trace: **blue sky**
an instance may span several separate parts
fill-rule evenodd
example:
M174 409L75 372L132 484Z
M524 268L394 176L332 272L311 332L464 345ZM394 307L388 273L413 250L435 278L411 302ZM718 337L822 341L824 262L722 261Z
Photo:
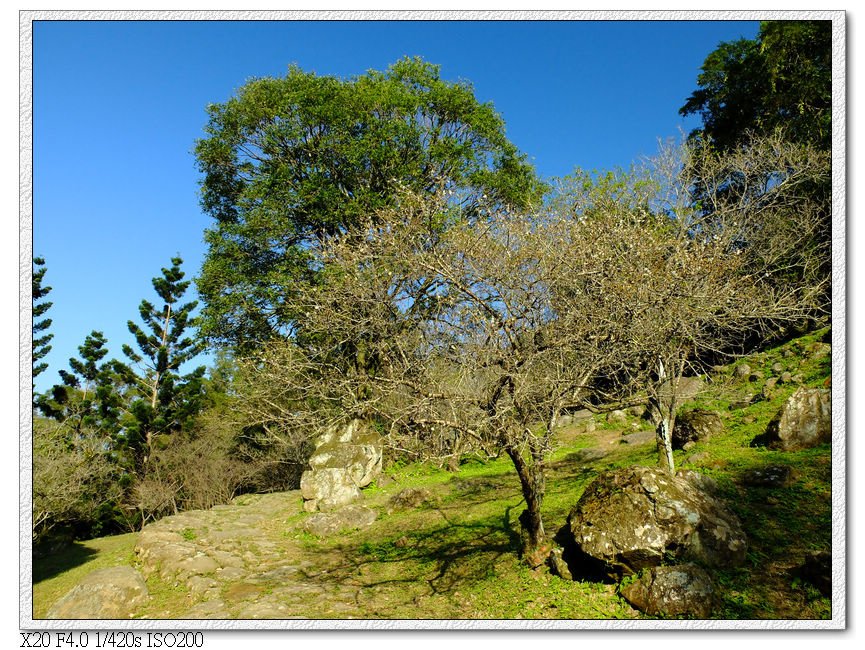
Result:
M568 174L576 167L603 169L630 164L636 158L653 153L658 141L698 125L697 119L682 120L677 111L694 88L702 61L722 41L756 36L757 22L569 22L197 22L175 21L144 22L66 21L33 24L33 253L46 258L53 338L48 370L37 378L37 391L50 387L91 329L105 332L112 355L121 358L120 345L132 342L126 326L143 298L155 299L150 280L179 253L188 276L196 275L206 252L201 237L210 220L198 207L198 174L191 151L206 121L205 106L226 100L250 77L283 75L291 62L320 74L348 77L383 68L403 56L418 56L441 65L443 78L470 80L480 101L491 101L504 118L509 138L529 157L542 177Z

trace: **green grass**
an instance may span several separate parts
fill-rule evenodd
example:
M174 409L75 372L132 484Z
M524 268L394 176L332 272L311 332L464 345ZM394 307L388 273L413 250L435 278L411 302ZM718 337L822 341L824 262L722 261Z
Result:
M357 618L584 619L644 618L620 598L615 584L562 580L545 570L531 571L519 560L519 515L524 507L519 482L508 457L489 460L465 459L458 474L423 463L389 466L385 472L396 480L365 491L365 504L381 512L373 526L323 539L301 531L304 512L267 525L268 535L297 550L298 556L327 566L316 579L345 591L345 600L339 603L318 602L294 613L314 617L338 616L348 606L350 615ZM743 567L712 571L722 601L715 615L721 619L817 619L831 617L831 601L790 573L809 551L831 548L831 446L793 452L773 451L754 444L796 385L779 385L770 397L739 410L728 407L747 393L759 394L763 384L734 379L732 365L708 380L706 391L684 408L707 408L721 413L725 432L686 451L674 452L678 467L697 470L715 478L728 504L737 513L750 540L747 561ZM543 511L547 534L553 536L592 479L605 470L658 463L654 443L639 446L616 444L616 429L599 420L597 432L578 434L565 430L548 461L547 490ZM34 594L38 614L92 568L130 562L134 535L77 543L69 552L39 564ZM780 362L802 376L804 385L821 387L830 373L829 356L819 356L821 331L744 359L753 368L771 377L773 364ZM176 616L191 604L190 595L172 584L153 579L147 581L153 598L146 615L157 617ZM744 486L745 472L772 464L789 464L797 477L789 487L773 489ZM407 487L428 489L435 498L435 505L386 514L387 500ZM688 459L702 451L708 456L691 464ZM618 428L630 431L631 420ZM264 593L279 585L263 585ZM605 454L586 452L601 447Z
M33 561L33 619L44 618L53 603L74 587L84 576L97 569L131 564L133 560L133 551L138 535L134 533L75 542L60 552Z

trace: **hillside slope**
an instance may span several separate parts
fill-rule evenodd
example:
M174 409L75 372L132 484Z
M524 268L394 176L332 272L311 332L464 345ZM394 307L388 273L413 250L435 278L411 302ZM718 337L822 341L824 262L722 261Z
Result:
M644 617L618 596L615 583L563 580L544 570L532 571L519 562L519 515L523 507L519 483L507 458L484 460L466 457L457 474L425 464L391 464L380 482L365 491L363 504L379 514L371 526L317 537L303 529L311 516L303 511L299 492L239 497L230 505L168 517L151 527L177 543L185 555L172 566L170 556L143 558L132 553L139 536L131 535L81 543L35 567L34 618L43 618L53 602L94 567L131 562L146 574L151 601L137 614L142 618L185 618L542 619L607 619ZM682 410L701 408L720 413L725 431L674 456L679 467L709 474L720 486L722 495L741 520L750 541L746 565L712 574L722 601L714 616L721 619L818 619L831 617L831 600L795 574L809 551L831 549L831 445L793 452L774 451L758 445L768 423L798 386L825 387L831 380L830 350L825 329L740 360L703 378L700 392ZM588 483L601 471L632 465L655 465L657 461L649 423L631 414L616 418L575 419L558 432L558 447L550 457L544 517L550 535L561 526ZM744 480L749 472L772 465L790 466L793 479L786 487L754 487ZM389 506L391 498L407 488L417 488L424 497L422 505L402 510ZM751 370L737 373L735 368L747 364Z

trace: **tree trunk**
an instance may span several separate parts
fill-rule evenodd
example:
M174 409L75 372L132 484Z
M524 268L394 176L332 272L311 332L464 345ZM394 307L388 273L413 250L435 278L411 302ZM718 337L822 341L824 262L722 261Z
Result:
M656 435L660 466L671 475L675 475L675 469L672 450L672 433L675 417L673 414L668 417L661 417L656 429Z
M541 510L545 492L545 480L542 463L533 458L533 462L529 463L523 458L518 449L508 447L506 450L515 467L521 483L522 491L527 508L519 516L521 527L521 555L530 567L535 568L543 564L549 554L550 548L547 542L542 519Z

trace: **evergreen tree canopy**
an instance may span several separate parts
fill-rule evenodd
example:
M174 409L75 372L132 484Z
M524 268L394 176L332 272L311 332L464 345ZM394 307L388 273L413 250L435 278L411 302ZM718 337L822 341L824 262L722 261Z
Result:
M196 143L196 154L202 179L202 206L217 222L205 235L209 250L197 285L205 303L201 329L206 336L244 348L279 334L297 317L285 305L294 285L314 280L315 270L307 253L309 243L320 237L341 233L392 205L400 191L428 192L445 190L467 212L483 204L524 207L540 199L544 190L526 159L505 136L504 122L489 103L480 103L469 84L441 80L439 67L415 58L404 58L383 72L373 71L350 80L321 76L291 66L286 77L256 79L246 84L227 103L208 106L207 136Z
M63 383L54 386L48 395L39 400L38 406L44 414L59 421L71 423L75 431L79 431L84 427L109 435L115 434L118 428L122 399L119 389L122 366L115 360L101 362L108 352L106 347L107 341L102 332L92 331L78 349L80 358L69 358L71 372L60 369L59 374Z
M141 471L158 436L166 436L183 429L197 412L200 404L202 379L205 369L203 365L184 375L180 375L180 367L201 352L203 347L196 337L185 335L188 329L195 326L195 319L190 315L197 305L197 301L179 304L189 286L180 267L183 259L174 256L171 268L162 268L162 275L152 279L153 286L162 303L161 308L144 299L140 304L139 312L144 328L128 320L128 328L135 338L138 348L137 352L129 345L123 345L123 352L133 363L141 368L143 374L136 374L130 367L125 367L124 375L131 386L134 397L129 407L129 416L124 423L125 446L129 449L137 469Z
M37 363L49 353L52 348L49 344L54 335L45 331L52 325L52 320L48 318L40 320L52 306L53 302L43 301L47 294L51 292L52 288L42 284L46 271L44 258L36 257L33 259L34 269L32 278L33 324L32 356L33 368L32 374L34 378L47 369L48 364L45 362Z
M704 125L691 134L711 140L722 152L740 144L749 132L767 136L781 126L792 141L828 150L831 142L831 21L767 21L762 23L755 41L744 39L722 43L706 59L697 80L698 87L680 110L681 115L700 114Z

